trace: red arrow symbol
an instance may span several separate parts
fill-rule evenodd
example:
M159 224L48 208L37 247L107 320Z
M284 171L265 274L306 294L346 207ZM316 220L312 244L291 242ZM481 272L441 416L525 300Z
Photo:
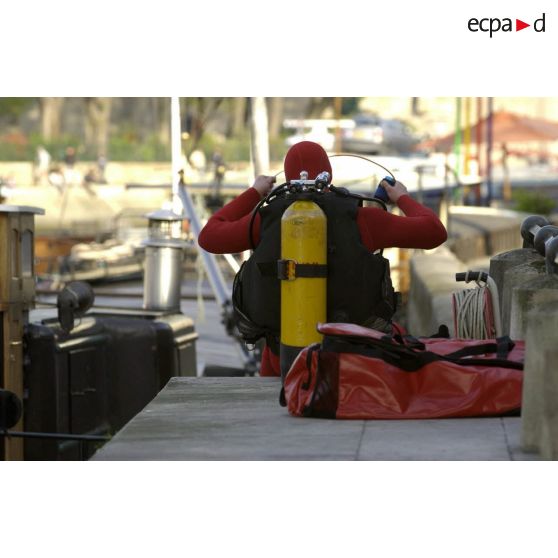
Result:
M531 25L522 21L523 20L516 19L516 31L519 31L526 28L530 26Z

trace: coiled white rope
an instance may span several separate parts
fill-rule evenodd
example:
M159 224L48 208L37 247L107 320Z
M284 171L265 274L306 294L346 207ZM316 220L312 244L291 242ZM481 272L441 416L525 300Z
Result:
M458 338L471 339L487 339L493 337L493 334L487 330L487 317L488 313L487 304L488 287L484 286L477 288L464 290L453 293L456 328L456 335Z
M473 280L479 288L453 292L453 308L455 333L458 338L478 339L489 339L502 336L503 332L499 300L498 288L494 280L486 272L468 271L464 273L456 273L456 280L468 283Z

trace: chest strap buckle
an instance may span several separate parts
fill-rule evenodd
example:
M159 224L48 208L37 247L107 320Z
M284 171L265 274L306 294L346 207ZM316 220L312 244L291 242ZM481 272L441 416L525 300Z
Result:
M291 281L297 278L327 278L327 264L311 264L299 263L294 260L287 259L277 260L277 279Z

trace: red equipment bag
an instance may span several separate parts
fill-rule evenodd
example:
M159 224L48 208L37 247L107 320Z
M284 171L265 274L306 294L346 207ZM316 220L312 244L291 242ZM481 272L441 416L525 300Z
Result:
M440 338L414 338L409 336L391 335L352 324L330 324L318 324L318 329L324 336L322 343L308 346L301 351L285 378L284 393L289 413L296 416L347 419L416 419L462 417L497 416L517 413L520 409L523 375L524 341L513 342L507 337L489 341Z

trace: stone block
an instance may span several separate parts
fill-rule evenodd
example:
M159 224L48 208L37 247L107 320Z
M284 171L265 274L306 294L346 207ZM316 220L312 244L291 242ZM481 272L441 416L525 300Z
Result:
M540 255L533 248L520 248L498 254L490 259L490 265L489 274L495 282L498 288L500 308L502 306L503 301L502 299L505 273L510 269L519 265L542 259Z
M511 302L509 336L513 339L525 339L529 311L535 307L554 302L558 302L558 275L552 275L544 274L533 279L529 279L513 289Z
M510 331L512 295L514 288L533 281L537 278L546 274L544 259L539 256L538 259L509 268L504 274L501 303L502 323L503 335L509 335Z
M542 445L545 449L545 455L555 455L555 444L551 441L556 437L555 416L558 412L558 398L555 387L556 381L558 349L558 301L535 306L528 315L527 322L525 369L522 403L521 428L521 446L524 451L538 451Z
M545 368L543 376L544 380L543 403L541 427L541 435L539 443L539 450L542 457L551 460L558 460L558 367L556 364L558 361L558 346L554 346L548 350L545 350L543 359L547 364Z

